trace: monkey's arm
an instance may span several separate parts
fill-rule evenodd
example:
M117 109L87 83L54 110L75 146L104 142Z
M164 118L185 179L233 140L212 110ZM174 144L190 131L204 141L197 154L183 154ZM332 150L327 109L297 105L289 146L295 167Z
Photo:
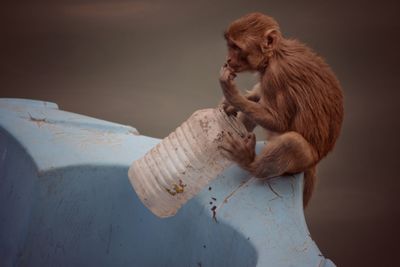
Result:
M256 124L264 128L274 132L283 132L287 130L288 126L285 118L282 116L275 110L267 106L264 106L259 103L249 101L244 98L238 98L240 99L235 99L233 105L246 115L246 117L252 121Z
M246 92L244 95L245 98L253 102L257 102L261 99L260 83L258 83L250 90L246 90ZM238 110L227 101L225 97L221 100L220 105L222 105L227 113L230 114L237 112Z
M236 86L233 82L235 75L228 67L222 67L220 75L220 82L226 101L233 106L245 114L247 118L257 124L266 129L276 132L282 132L286 131L288 127L286 118L284 117L285 111L279 113L271 107L266 105L262 105L258 102L254 102L247 99L242 95L240 93Z
M221 104L225 111L228 115L235 114L237 117L239 121L241 121L246 128L248 132L252 132L256 126L256 123L245 115L243 112L238 112L238 108L232 105L224 98L221 102ZM261 96L260 92L260 84L258 83L250 90L246 90L244 97L250 101L255 102L261 101L260 100Z
M260 83L258 83L250 90L246 90L246 93L244 95L245 98L251 101L255 102L259 102L259 101L261 97L261 87Z

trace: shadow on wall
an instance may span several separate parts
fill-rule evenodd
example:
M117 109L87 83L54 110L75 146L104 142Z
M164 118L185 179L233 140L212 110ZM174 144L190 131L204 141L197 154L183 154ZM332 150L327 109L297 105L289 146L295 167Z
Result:
M257 254L251 243L237 231L226 225L213 221L208 211L194 199L184 206L176 216L160 220L144 207L134 192L128 180L126 167L106 166L88 166L84 165L58 169L43 173L40 177L30 176L38 183L33 187L31 216L25 217L27 229L17 252L13 254L14 259L5 260L17 265L50 266L59 265L126 266L256 266ZM2 216L7 213L7 200L1 204ZM2 239L0 249L5 251L8 245ZM8 229L1 227L1 236L7 235ZM9 181L6 187L14 187L13 181ZM11 218L16 222L22 218ZM9 161L14 160L8 156Z

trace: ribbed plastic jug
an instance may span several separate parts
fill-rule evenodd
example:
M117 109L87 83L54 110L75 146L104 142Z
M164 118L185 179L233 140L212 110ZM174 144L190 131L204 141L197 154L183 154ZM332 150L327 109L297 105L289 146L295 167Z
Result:
M131 184L144 205L159 217L167 217L175 215L180 207L195 195L213 179L231 164L233 163L224 157L218 147L223 141L228 132L235 138L242 138L247 135L247 131L243 124L233 116L228 116L222 108L198 110L187 120L173 132L148 152L141 158L133 162L128 173Z

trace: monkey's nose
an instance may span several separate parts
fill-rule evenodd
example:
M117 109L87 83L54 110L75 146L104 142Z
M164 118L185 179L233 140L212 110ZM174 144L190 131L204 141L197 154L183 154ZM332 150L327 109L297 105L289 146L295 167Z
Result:
M228 56L227 61L228 64L231 63L231 57L230 59Z

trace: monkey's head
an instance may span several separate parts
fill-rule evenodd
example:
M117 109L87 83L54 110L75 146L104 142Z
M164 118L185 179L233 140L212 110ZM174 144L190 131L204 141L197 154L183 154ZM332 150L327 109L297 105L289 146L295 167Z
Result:
M252 71L256 71L263 72L268 65L269 61L272 57L276 48L278 47L281 36L278 23L273 18L260 13L251 13L233 21L225 32L224 36L227 42L228 50L227 63L235 72Z

